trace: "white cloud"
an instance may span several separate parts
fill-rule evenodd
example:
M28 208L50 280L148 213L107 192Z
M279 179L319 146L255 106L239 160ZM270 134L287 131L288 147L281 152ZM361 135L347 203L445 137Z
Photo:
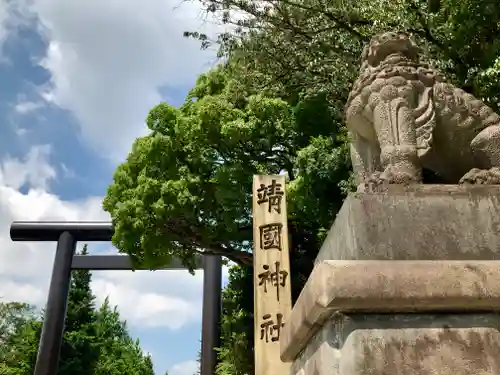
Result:
M56 177L56 171L48 162L51 150L50 145L33 146L23 160L14 159L7 156L0 166L0 184L7 187L11 187L17 190L26 184L35 189L47 189L48 182Z
M2 287L2 291L0 294L0 299L7 301L22 301L26 303L35 304L39 304L47 297L43 295L43 290L39 287L29 283L17 282L7 280L1 281L2 279L0 277L0 284Z
M46 54L40 64L51 73L51 81L42 91L43 99L72 113L78 120L83 138L91 147L116 161L120 161L129 150L133 139L146 133L144 124L148 111L163 99L158 89L167 86L171 87L192 86L197 75L215 64L215 53L200 50L200 42L183 37L183 31L205 31L212 35L222 29L213 22L203 22L197 2L184 2L180 0L146 0L139 3L134 0L109 0L104 2L97 0L32 0L30 5L21 8L27 19L37 19L38 30L48 44ZM31 107L26 105L16 107L22 112ZM2 13L0 7L0 24Z
M110 218L101 208L101 197L91 197L78 201L64 201L47 190L48 181L56 176L54 170L48 162L50 148L43 146L36 146L21 160L9 158L0 163L0 299L23 301L43 307L46 300L55 247L55 243L11 242L9 231L11 222L15 220L68 220L72 221L105 220ZM94 273L92 287L100 303L109 295L111 303L118 305L122 318L126 319L130 325L142 327L164 327L176 329L200 320L201 316L202 276L201 271L194 276L183 270L174 271L166 270L157 272L106 271ZM29 191L23 195L18 189L25 185Z
M164 270L155 272L145 271L130 272L124 271L112 271L94 272L93 289L101 303L106 295L110 295L110 302L114 305L118 305L121 312L130 324L144 328L167 327L171 329L178 329L190 323L201 321L202 285L202 272L198 272L194 277L184 270Z
M14 111L19 114L24 115L35 111L43 107L43 103L39 102L25 101L21 101L23 102L18 102L14 107Z
M199 366L200 365L196 362L198 361L191 360L187 361L176 364L169 370L169 375L191 375L195 374Z

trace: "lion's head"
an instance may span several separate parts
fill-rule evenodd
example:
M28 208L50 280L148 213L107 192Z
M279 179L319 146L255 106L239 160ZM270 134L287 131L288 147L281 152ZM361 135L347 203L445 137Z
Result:
M411 60L418 61L420 50L406 33L386 32L374 36L368 45L364 48L362 56L362 65L368 65L374 67L378 65L391 54L395 54L397 53L402 54L407 58Z

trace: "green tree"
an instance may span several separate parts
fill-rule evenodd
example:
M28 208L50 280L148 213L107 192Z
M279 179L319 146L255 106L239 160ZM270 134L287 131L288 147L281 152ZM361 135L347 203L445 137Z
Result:
M121 320L117 307L111 308L107 298L97 313L97 335L99 338L100 356L94 372L95 375L154 375L151 357L148 355L144 356L138 340L133 340L127 331L126 322Z
M59 366L59 374L92 375L95 369L96 363L99 357L99 348L97 344L96 329L95 298L91 289L91 274L89 270L76 270L72 272L71 286L69 294L64 337L61 349L61 354ZM87 255L87 245L84 245L81 255Z
M198 350L197 357L197 364L198 366L195 373L192 375L200 375L201 373L201 355L202 357L201 350L201 340L200 342L200 349Z
M485 2L481 0L443 0L435 7L436 2L417 0L363 0L352 2L337 0L326 2L319 0L298 1L290 0L269 1L237 0L195 0L200 2L207 12L219 15L224 23L235 25L230 31L213 38L203 34L186 32L185 35L199 38L205 47L216 41L220 46L219 55L237 57L248 85L275 92L281 97L287 96L291 87L299 87L306 92L326 92L332 108L342 109L353 79L357 72L358 61L362 47L374 33L389 30L401 30L409 32L424 49L430 61L458 85L480 97L487 96L481 84L480 73L492 67L494 61L500 54L499 30L500 24L500 9L495 2ZM496 107L498 103L488 102ZM495 85L496 93L499 87Z
M36 354L36 348L29 344L33 341L25 339L36 335L37 324L36 315L32 306L22 303L12 302L0 303L0 373L7 375L17 375L28 374L32 363Z
M344 136L331 119L317 127L310 126L312 113L322 115L326 108L320 102L304 101L294 107L282 100L258 95L249 95L241 89L241 83L229 76L225 68L220 67L201 76L182 107L178 109L163 103L152 109L147 121L151 134L136 140L126 162L118 167L103 203L104 209L111 213L115 230L113 242L121 251L129 254L135 261L152 268L164 265L177 255L190 268L196 256L202 252L224 255L240 264L251 264L251 190L253 174L276 174L286 170L290 178L289 200L295 204L290 218L294 224L301 220L293 214L302 210L306 203L321 211L321 217L331 221L332 213L327 209L338 209L343 193L340 182L349 178L349 166ZM316 203L317 194L323 194L324 200ZM316 216L309 207L308 216ZM320 171L311 168L319 165ZM300 229L301 236L308 234Z
M77 270L72 273L64 335L62 343L58 374L71 374L92 375L96 362L99 357L99 349L96 343L94 299L90 286L91 276L89 270ZM12 363L11 367L15 374L33 374L43 320L43 316L35 320L26 321L18 336L18 342L11 346L16 348L17 358L17 363ZM87 255L87 246L85 245L81 253L83 255Z
M25 324L33 318L34 314L34 308L28 304L16 302L0 302L0 350L5 348L8 344L22 329Z
M146 355L143 359L143 364L144 370L143 374L148 375L154 375L154 367L153 363L152 358L150 355Z
M240 375L253 374L254 370L253 338L254 334L253 317L253 297L252 268L248 267L234 266L229 269L228 284L223 291L222 299L223 303L221 328L222 340L222 344L219 350L217 373L219 375Z
M91 273L87 270L78 270L72 272L71 287L69 295L67 315L65 323L65 331L62 343L58 374L103 375L154 375L152 359L149 355L143 355L139 342L132 339L128 333L125 322L121 321L117 308L111 309L107 298L99 310L95 308L95 298L91 290ZM33 375L43 319L33 313L33 308L27 305L18 303L0 304L0 339L2 344L0 348L0 375ZM87 254L87 246L83 247L82 255Z

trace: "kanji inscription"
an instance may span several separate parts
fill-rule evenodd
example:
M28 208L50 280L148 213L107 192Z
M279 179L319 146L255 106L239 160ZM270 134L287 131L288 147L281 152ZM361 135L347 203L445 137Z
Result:
M260 239L259 237L260 243L260 249L264 250L268 250L273 249L280 251L282 250L282 243L281 239L282 235L282 229L283 225L280 223L272 223L263 225L259 226Z
M280 269L280 261L276 261L274 266L274 270L270 268L270 266L266 264L262 266L264 271L258 274L259 282L259 286L263 286L264 292L267 293L268 289L268 285L276 288L277 300L278 302L280 299L280 289L286 287L286 281L289 273L285 270Z
M261 184L257 191L257 202L260 206L263 203L267 203L269 213L274 209L277 213L281 213L281 206L284 193L282 189L282 184L277 183L276 179L272 179L272 181L270 185Z
M279 341L280 337L281 329L284 325L283 319L283 315L281 313L277 313L274 320L271 314L267 314L263 315L262 320L264 321L260 324L261 332L260 339L265 341L266 343Z

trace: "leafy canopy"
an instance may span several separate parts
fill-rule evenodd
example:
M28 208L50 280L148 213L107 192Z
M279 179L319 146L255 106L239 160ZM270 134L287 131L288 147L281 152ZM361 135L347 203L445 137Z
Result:
M126 325L120 318L117 308L112 309L107 299L99 309L95 309L95 298L90 289L91 275L88 270L80 270L72 272L72 277L65 328L60 357L58 375L154 375L151 357L143 355L139 342L132 340L127 330ZM13 302L9 303L0 303L0 375L32 375L34 369L43 320L43 315L36 314L33 307L22 303ZM86 246L81 253L86 255Z
M227 24L232 26L231 30L214 37L187 31L185 35L200 39L204 48L214 42L220 46L219 52L221 56L237 59L249 86L256 86L274 93L282 99L298 89L307 92L326 92L335 115L341 117L342 109L353 80L357 73L358 61L363 45L376 33L389 30L409 31L424 50L431 63L441 69L446 76L464 89L488 100L490 92L498 92L500 85L497 81L486 93L482 86L481 73L492 67L494 61L500 54L500 8L496 2L477 0L368 0L351 1L339 0L326 1L320 0L192 0L200 3L207 13L213 13ZM488 102L496 108L497 102Z
M119 166L103 204L104 209L112 215L115 232L113 242L120 250L131 255L135 262L154 268L168 263L175 254L189 267L193 267L198 253L205 252L223 255L241 264L251 264L251 195L252 175L257 174L276 174L286 170L293 181L300 173L299 169L310 169L309 160L323 153L330 154L335 144L330 135L335 132L335 124L330 120L323 129L313 129L309 116L311 111L327 111L312 101L295 107L283 100L245 92L239 82L231 76L229 68L222 66L201 76L182 107L178 109L163 103L152 109L146 122L152 133L136 141L125 163ZM301 175L292 191L302 189L305 176ZM338 156L345 163L345 152ZM333 173L322 169L328 176ZM308 143L316 135L314 142Z

